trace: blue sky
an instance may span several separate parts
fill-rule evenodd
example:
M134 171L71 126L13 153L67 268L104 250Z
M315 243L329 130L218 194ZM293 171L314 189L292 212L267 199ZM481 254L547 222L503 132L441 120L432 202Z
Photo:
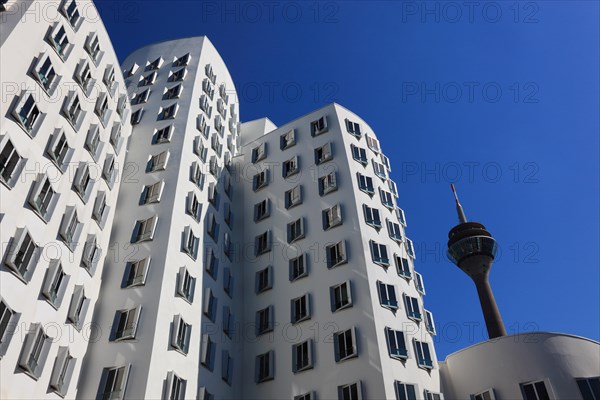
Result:
M439 333L435 340L439 358L487 338L473 283L444 257L448 231L457 221L449 184L455 182L468 218L482 222L499 242L501 252L492 269L491 283L509 334L537 330L565 332L600 340L599 180L599 37L599 2L589 1L480 2L470 7L462 2L360 1L333 2L201 1L134 1L95 0L121 61L132 51L144 45L175 38L207 34L227 64L237 86L242 121L267 116L279 125L335 100L363 117L374 129L392 163L392 175L400 190L399 205L405 209L409 225L406 231L417 247L416 267L424 275L427 292L425 306L434 313Z

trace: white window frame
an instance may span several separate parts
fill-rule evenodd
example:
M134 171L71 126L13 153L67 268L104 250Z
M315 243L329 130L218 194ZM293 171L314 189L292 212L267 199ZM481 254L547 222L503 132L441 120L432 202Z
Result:
M334 352L335 358L335 362L338 363L354 358L358 357L358 346L356 333L356 329L357 328L353 327L342 331L338 331L334 332L333 336ZM347 342L347 341L350 341L350 347Z
M328 174L319 178L319 190L320 196L324 196L337 190L338 188L337 179L337 175L336 171L333 171Z
M128 262L125 269L124 273L123 280L121 287L124 288L130 288L145 285L148 273L150 267L151 257L148 257L134 261Z
M370 240L369 243L372 257L372 261L376 264L386 267L390 265L389 256L389 252L386 244L379 243L374 241L375 240Z
M38 260L40 251L40 248L26 228L17 228L15 234L10 243L10 247L6 254L4 262L15 274L18 278L27 283L31 278Z
M395 311L399 308L398 299L396 293L396 289L394 285L383 282L378 280L376 283L380 302L380 305L385 308Z
M342 310L353 306L352 293L352 285L350 280L348 280L337 284L330 287L330 292L331 312L337 312Z
M346 242L347 241L343 240L336 243L332 244L326 246L327 265L329 269L337 267L348 262L348 255Z
M177 351L185 355L188 353L192 327L192 325L185 322L180 314L174 316L172 326L170 343L172 348Z
M386 340L388 347L388 353L391 358L402 360L405 360L409 358L406 337L403 331L395 330L389 327L385 327L385 332Z
M327 132L328 131L327 116L323 116L315 120L310 123L311 132L311 136L317 136Z
M406 313L407 317L412 320L417 321L422 321L423 316L421 312L421 306L420 306L417 298L404 294L403 294Z
M111 333L111 340L116 342L135 339L139 323L140 316L142 311L142 305L128 309L117 310Z

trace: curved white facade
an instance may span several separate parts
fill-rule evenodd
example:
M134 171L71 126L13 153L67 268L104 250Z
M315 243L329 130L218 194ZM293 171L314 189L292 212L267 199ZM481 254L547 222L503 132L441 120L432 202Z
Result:
M0 13L2 38L0 53L2 115L0 119L0 198L2 257L0 276L0 397L8 399L27 398L74 398L78 392L77 381L88 343L94 306L99 296L103 261L109 249L109 238L122 174L126 143L131 130L129 102L117 58L105 29L92 2L87 0L67 1L3 1L6 10Z

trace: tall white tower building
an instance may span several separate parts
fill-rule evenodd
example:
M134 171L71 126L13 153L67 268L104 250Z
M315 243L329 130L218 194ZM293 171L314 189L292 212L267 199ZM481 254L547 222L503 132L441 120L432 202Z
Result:
M92 1L4 1L0 19L1 116L0 121L0 231L2 246L2 264L0 274L0 398L7 399L74 398L77 393L77 379L88 344L93 308L99 297L100 280L116 205L127 139L131 131L129 105L120 68L108 36Z

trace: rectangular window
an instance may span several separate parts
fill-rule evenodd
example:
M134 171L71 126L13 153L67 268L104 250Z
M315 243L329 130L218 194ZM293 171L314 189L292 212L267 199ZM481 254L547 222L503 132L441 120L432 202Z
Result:
M138 84L138 87L143 87L152 85L155 82L157 74L155 71L146 75L142 75Z
M182 248L183 252L187 253L192 259L196 260L198 248L199 242L199 237L195 236L190 226L186 226L184 230L184 236Z
M69 277L65 273L59 260L51 260L42 286L41 294L54 308L58 308L61 304L64 293L68 284Z
M405 340L404 333L401 331L394 330L386 326L385 331L389 354L391 358L400 359L408 359L408 352L406 346Z
M338 386L338 400L362 400L362 390L360 381L350 384Z
M346 126L348 133L360 138L361 134L360 124L355 122L349 121L351 120L346 119L345 122L346 122Z
M223 284L223 288L225 292L229 297L233 297L234 278L229 267L224 268Z
M373 152L378 153L379 153L380 150L379 141L373 137L368 135L365 135L367 143L367 145Z
M162 65L164 60L160 57L158 58L152 62L148 63L145 68L145 71L150 71L159 69Z
M192 163L191 170L190 179L198 188L202 190L204 186L205 176L202 171L202 166L201 168L200 164L195 161Z
M222 353L221 372L222 380L226 382L229 385L231 385L233 376L233 360L228 351L223 349Z
M202 95L200 101L200 109L210 118L212 114L212 107L210 106L210 102L209 97L205 96L207 95Z
M525 400L550 400L550 397L544 381L538 381L536 382L524 383L520 385Z
M372 162L374 171L377 176L384 180L387 179L387 171L384 165L380 164L374 160Z
M150 89L146 89L142 91L135 93L131 101L132 105L137 105L141 104L146 103L149 97L150 91Z
M394 197L398 198L398 192L396 184L393 180L389 179L387 181L390 191L394 196Z
M372 261L377 264L384 266L389 266L389 259L388 254L387 245L378 243L372 240L369 241L372 257Z
M295 156L290 159L283 162L282 167L282 176L285 178L297 174L300 170L299 164L299 160L298 156Z
M211 277L216 280L218 273L218 265L219 259L217 258L216 251L211 247L206 247L206 255L205 264L204 268L207 273Z
M223 309L223 318L222 322L223 326L223 331L227 336L231 338L232 329L233 321L233 317L230 310L229 306L224 306Z
M253 190L256 191L267 186L268 184L269 174L269 170L267 169L253 176Z
M294 373L301 372L313 368L312 354L313 352L313 343L312 338L301 343L292 346L292 369Z
M405 227L407 226L404 210L398 207L397 206L396 211L397 217L399 222Z
M416 256L413 243L409 238L405 238L404 244L405 246L406 251L408 255L409 256L414 259L416 258Z
M268 332L273 331L274 323L274 309L272 305L267 307L256 312L256 335L258 336Z
M376 208L372 208L368 206L365 204L363 207L365 219L366 224L374 227L377 229L381 228L381 222L380 213L378 209Z
M182 319L181 315L175 315L174 317L171 334L171 346L176 350L186 355L188 352L191 333L192 326L188 324Z
M106 182L111 189L114 183L115 171L115 158L114 154L107 154L103 166L102 177Z
M310 303L310 295L307 293L302 296L295 298L291 300L291 323L294 324L307 320L311 318Z
M81 265L92 277L99 262L101 257L101 249L97 244L97 240L95 235L88 235L88 236L83 246L83 252L81 261Z
M389 237L398 242L402 242L402 233L399 224L395 223L388 219L387 221L386 219L388 230Z
M183 80L186 74L186 68L182 68L178 70L171 73L168 79L169 82L178 82Z
M88 196L91 191L93 185L93 181L91 177L88 163L82 162L79 166L77 170L73 184L73 188L76 193L81 197L84 202L86 202Z
M311 130L311 134L312 136L316 136L324 133L328 131L327 120L325 116L322 116L322 117L310 123Z
M323 225L323 230L327 230L337 226L342 225L342 217L341 206L339 203L327 209L322 211Z
M263 143L258 146L252 149L252 163L256 163L266 158L267 150L267 143Z
M216 349L216 343L214 343L208 334L203 334L202 337L200 358L201 364L207 368L212 371L214 364L214 360Z
M348 260L345 241L344 240L335 244L326 246L327 264L328 268L333 268L348 262Z
M374 193L374 187L372 178L359 173L357 173L357 177L359 189L364 192L370 195L371 197Z
M168 150L159 153L151 156L148 162L147 172L153 172L166 169L167 164L170 154Z
M28 374L37 380L41 374L51 345L52 339L43 330L42 324L38 323L36 324L31 324L29 331L26 335L20 357L18 366Z
M592 378L581 378L575 380L581 393L583 400L600 400L600 377L596 377ZM481 398L475 400L489 400ZM492 398L491 400L496 400Z
M50 44L64 61L66 57L68 52L70 42L65 29L62 24L58 24L48 33L47 39Z
M89 96L89 91L91 88L91 83L93 82L91 70L89 61L83 59L78 65L74 75L74 78L81 88L86 95Z
M351 144L351 148L353 159L363 165L367 165L368 161L365 149Z
M173 62L173 66L176 67L178 67L187 66L190 59L190 54L188 53L178 58Z
M331 311L334 312L347 308L352 307L351 284L349 280L344 282L330 287Z
M257 222L263 219L268 217L270 214L270 200L267 198L258 203L254 205L254 221Z
M256 272L255 293L258 294L273 288L273 266L268 266L263 269Z
M75 92L70 92L66 98L62 109L62 113L70 124L76 129L78 129L79 125L83 118L84 113L82 109L80 100L78 94ZM97 114L98 112L99 106L97 104L96 108ZM101 101L102 97L97 100ZM102 105L100 103L100 108Z
M335 171L324 176L319 178L319 192L321 196L323 196L329 193L333 192L337 190L337 175Z
M218 241L218 234L219 226L217 222L216 223L216 218L214 213L208 213L208 215L206 221L206 230L208 235L216 242Z
M131 364L124 365L126 366L105 368L104 367L99 387L97 398L105 400L112 399L110 400L117 399L121 400L125 398L125 393Z
M286 209L289 209L300 204L302 204L302 189L301 185L298 185L293 188L285 192L285 205Z
M386 167L387 170L391 172L390 162L389 161L388 157L387 157L382 153L381 152L380 156L382 164Z
M53 88L53 83L58 81L56 72L52 64L50 57L46 54L37 60L35 67L33 69L32 74L35 78L41 85L45 91L49 93Z
M195 290L196 278L192 277L186 267L182 266L179 270L177 278L177 295L185 300L189 303L192 303L193 301Z
M95 105L94 112L98 117L103 126L106 126L107 119L110 115L108 111L108 96L106 93L102 93L98 98Z
M101 52L98 35L94 31L87 37L84 47L87 52L96 65L98 64L101 54Z
M72 27L76 30L78 29L80 20L82 19L78 10L76 0L73 0L65 2L61 10L70 23Z
M380 302L383 307L388 308L394 310L398 309L398 303L397 299L394 285L388 284L377 280L377 286Z
M137 243L145 241L153 240L154 235L158 220L158 216L153 216L146 219L138 220L135 225L133 234L132 239L132 243Z
M295 145L296 143L295 130L293 129L280 136L280 146L281 150L285 150Z
M187 381L183 379L174 373L174 371L169 371L167 375L166 386L167 394L166 398L170 400L185 400L185 395Z
M422 316L419 304L418 299L404 294L404 300L406 309L406 313L408 318L416 321L422 321Z
M4 299L0 298L0 357L4 355L13 336L16 331L16 325L19 319L19 314L15 313L7 304Z
M127 288L146 285L145 283L150 264L150 256L143 259L130 262L127 263L126 266L121 287L123 288Z
M256 357L256 383L259 383L275 379L274 378L274 353L272 350L266 353L261 354Z
M348 359L353 358L358 356L358 352L356 344L356 336L355 327L347 330L334 333L335 362L340 362Z
M21 97L16 106L12 112L14 118L29 135L33 136L34 132L37 127L36 123L41 116L41 112L36 103L33 94L25 92Z
M382 204L386 207L390 209L394 209L394 204L392 194L384 190L380 189L379 190L380 196Z
M418 340L414 340L415 347L417 359L417 363L419 367L427 369L433 369L433 363L432 358L430 352L428 343L419 341Z
M403 383L398 381L394 381L394 386L396 394L396 400L417 400L416 393L415 385L411 384Z
M320 147L315 149L315 164L318 165L322 164L333 159L333 151L332 146L333 146L331 142L330 142Z
M287 243L293 243L305 237L305 229L304 218L300 218L287 224Z
M160 109L159 114L157 120L163 120L174 119L176 115L178 109L178 105L176 103L166 107Z
M405 258L401 256L395 254L394 257L396 268L398 275L404 278L411 279L412 277L409 263L408 259Z
M63 397L66 395L75 365L76 361L70 354L67 345L59 347L51 375L49 385L52 390L60 396Z
M188 214L198 222L200 221L202 209L202 205L196 196L195 192L192 191L188 193L186 204L186 210Z
M29 203L33 210L47 222L51 213L51 209L56 193L51 185L50 180L46 174L39 174L38 179L34 182L32 190L29 197Z
M427 310L424 310L425 314L426 330L432 335L436 335L435 325L434 322L433 317L431 312Z
M489 389L478 394L470 395L471 400L496 400L495 394L493 389ZM584 396L584 400L588 400L590 399L586 399ZM593 396L590 400L594 400Z
M79 229L80 224L77 213L75 207L68 207L63 217L59 231L60 236L70 249L71 248L76 239Z
M164 181L160 181L155 183L144 186L141 194L140 205L156 203L160 202L164 186Z
M423 295L425 294L425 292L422 275L419 273L415 271L415 285L417 289L418 292Z
M103 81L110 93L111 91L112 93L112 88L114 84L115 80L115 70L113 66L107 66L103 77Z
M2 138L3 146L0 152L0 178L3 183L11 188L16 183L20 170L24 163L22 157L20 156L11 140L7 138L6 139Z
M135 339L137 328L142 308L143 307L139 306L131 309L119 310L116 313L111 333L110 341L118 341L131 339Z
M47 153L50 158L58 168L62 171L64 171L64 165L72 151L68 144L64 130L61 130L56 133L52 135L48 143L47 149Z
M86 138L85 147L89 152L92 156L94 160L98 161L98 158L100 154L102 146L100 139L100 131L98 125L92 125L89 130Z
M67 315L67 322L72 324L77 331L81 330L90 300L86 298L83 285L75 285L73 293Z
M27 282L29 282L39 255L39 248L26 228L18 228L11 242L10 247L6 255L5 264L21 279Z
M290 277L290 281L294 281L298 279L303 277L308 276L308 269L306 263L306 259L304 253L299 256L289 260Z
M255 255L257 256L265 253L270 251L271 249L271 232L269 231L265 231L265 232L255 237Z
M204 289L203 313L210 321L215 322L217 314L216 313L218 304L218 300L213 293L214 292L208 287Z
M310 392L306 393L302 393L304 394L294 396L293 400L315 400L315 396L314 392Z

